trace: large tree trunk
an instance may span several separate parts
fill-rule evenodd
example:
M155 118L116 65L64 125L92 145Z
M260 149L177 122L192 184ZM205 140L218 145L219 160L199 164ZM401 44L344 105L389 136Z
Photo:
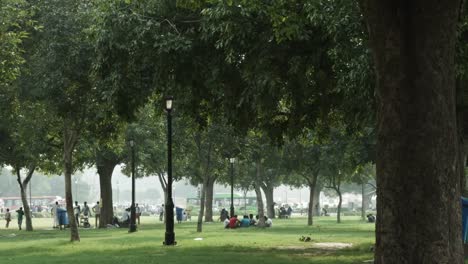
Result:
M208 177L206 189L206 193L205 206L206 204L205 211L205 222L213 222L213 204L214 188L215 178L214 180L211 176L209 177Z
M107 157L106 155L102 155L98 152L96 160L97 171L99 175L100 184L100 188L101 208L99 220L99 228L105 228L108 224L112 224L113 216L114 216L113 209L112 181L112 177L113 171L115 167L119 162L117 157Z
M458 161L459 149L455 109L455 74L454 59L457 22L460 16L462 0L447 1L425 0L402 1L382 0L361 0L361 7L367 22L376 69L378 110L377 181L377 215L375 260L377 264L448 263L463 263L463 255L461 233L460 185L461 167Z
M201 195L200 200L200 209L198 217L197 226L197 232L202 232L203 219L205 208L204 209L205 203L207 184L205 180L202 185Z
M75 145L77 141L77 133L68 127L68 125L65 121L63 140L64 140L64 146L63 159L64 165L65 187L65 196L67 212L69 222L70 226L71 237L70 238L71 242L80 241L77 223L74 216L73 207L72 187L71 180L73 169L73 156L72 156Z
M17 174L17 180L20 187L20 192L25 216L26 224L26 231L33 231L32 220L32 214L30 206L27 199L27 195L26 193L28 185L31 179L36 167L33 165L28 168L27 176L23 181L21 178L21 171L20 173L21 168L18 167L15 169Z
M261 179L261 166L260 161L256 161L256 182L254 185L254 189L256 194L257 208L259 218L258 221L257 226L259 227L263 227L265 226L264 213L264 207L262 195L260 186L259 179Z
M264 184L262 184L261 187L265 195L266 199L267 217L272 219L275 218L274 199L274 188L275 187Z
M308 225L311 226L313 225L313 221L314 209L316 206L315 196L316 192L318 175L318 172L313 174L312 179L307 178L307 179L309 186L309 196L308 215Z
M320 216L321 211L320 202L320 193L322 189L322 187L321 185L317 183L314 191L313 202L314 203L313 216Z

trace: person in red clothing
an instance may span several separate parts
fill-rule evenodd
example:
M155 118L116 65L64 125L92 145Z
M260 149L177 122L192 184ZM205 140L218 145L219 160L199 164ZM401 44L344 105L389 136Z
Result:
M237 215L234 215L229 221L229 228L232 228L233 229L238 227L240 223L237 217Z

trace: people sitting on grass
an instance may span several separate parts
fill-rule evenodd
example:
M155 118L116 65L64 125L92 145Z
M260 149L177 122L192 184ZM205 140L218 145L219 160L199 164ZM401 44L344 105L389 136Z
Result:
M368 223L375 223L376 219L376 217L372 214L368 214L367 217Z
M265 223L265 227L272 227L272 220L267 217L268 216L264 216Z
M240 220L239 222L238 217L237 215L233 215L235 216L231 217L229 225L229 228L233 229L239 227L240 225Z
M249 216L245 215L244 215L242 220L240 222L240 227L249 227L250 225L250 221Z
M231 219L226 218L225 220L224 218L223 226L224 224L224 228L228 229L229 228L230 220Z
M249 215L250 219L250 224L251 226L255 226L257 223L257 222L254 218L253 214L251 214Z

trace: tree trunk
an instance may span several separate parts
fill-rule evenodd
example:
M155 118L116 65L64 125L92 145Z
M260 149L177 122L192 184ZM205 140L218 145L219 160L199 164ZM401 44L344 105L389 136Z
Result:
M341 223L341 215L342 199L342 194L339 188L336 188L335 191L337 192L339 199L339 201L337 209L337 223Z
M80 241L80 238L77 223L74 216L73 207L72 187L71 180L73 169L73 152L75 145L77 141L77 137L76 132L69 128L65 122L64 127L64 136L63 134L64 146L63 159L64 165L65 187L65 196L67 212L70 228L71 235L70 240L72 242L76 241Z
M205 204L205 200L206 196L207 184L205 180L202 185L201 195L200 200L200 209L198 217L197 228L197 232L202 232L203 219L205 208L204 209Z
M108 158L104 155L100 155L98 152L96 160L97 171L99 175L100 184L100 188L101 208L99 220L99 228L105 228L108 224L112 224L114 214L113 211L113 206L112 183L112 177L113 171L115 167L119 162L117 158Z
M317 183L315 186L313 201L314 205L313 216L320 216L321 211L320 202L320 193L322 189L322 187L321 185Z
M272 219L275 218L274 199L274 190L273 186L269 186L265 184L262 184L261 187L265 195L266 199L267 217Z
M308 225L311 226L313 225L313 213L315 206L316 208L315 195L317 186L318 172L316 173L314 173L312 179L308 179L309 187L309 197L308 216Z
M365 189L365 185L364 181L361 185L361 194L362 198L361 207L361 218L364 222L365 221L366 213L366 206L365 199L366 201Z
M213 204L214 186L215 180L210 177L208 177L206 189L206 193L205 204L206 205L205 210L205 222L213 222Z
M260 184L258 183L261 178L261 166L260 161L256 161L256 179L257 183L255 185L254 183L254 188L256 195L257 205L258 215L259 217L257 225L259 227L263 227L265 226L264 213L264 207L262 195L261 191Z
M311 183L309 186L309 196L308 213L308 226L312 226L313 224L313 217L314 205L314 201L315 185L314 187Z
M164 204L168 203L167 202L167 182L165 178L164 177L163 173L158 173L158 178L160 182L162 190L163 190L164 196Z
M35 166L33 165L28 168L27 176L22 182L20 169L19 167L15 168L17 175L17 180L20 187L20 191L22 203L23 204L24 214L26 222L26 231L33 231L32 220L32 214L30 206L27 199L27 195L26 193L28 185L30 181L35 170Z
M417 0L409 1L373 0L360 0L361 8L367 23L375 63L377 80L377 139L377 214L375 260L376 264L449 263L463 263L463 252L461 234L460 182L461 168L458 157L459 149L455 109L455 69L454 60L456 37L456 27L461 11L461 0L455 1Z

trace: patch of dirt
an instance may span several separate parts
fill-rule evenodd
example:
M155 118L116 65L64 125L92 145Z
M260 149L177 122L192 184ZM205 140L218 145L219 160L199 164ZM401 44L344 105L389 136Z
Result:
M345 243L329 242L326 242L322 243L311 243L307 245L301 246L281 246L277 247L277 249L284 250L302 250L312 249L333 250L337 250L341 249L350 248L353 246L351 243Z
M312 244L313 249L314 248L325 249L330 249L334 250L339 249L351 248L352 247L352 243L340 243L328 242L326 243L316 243Z

